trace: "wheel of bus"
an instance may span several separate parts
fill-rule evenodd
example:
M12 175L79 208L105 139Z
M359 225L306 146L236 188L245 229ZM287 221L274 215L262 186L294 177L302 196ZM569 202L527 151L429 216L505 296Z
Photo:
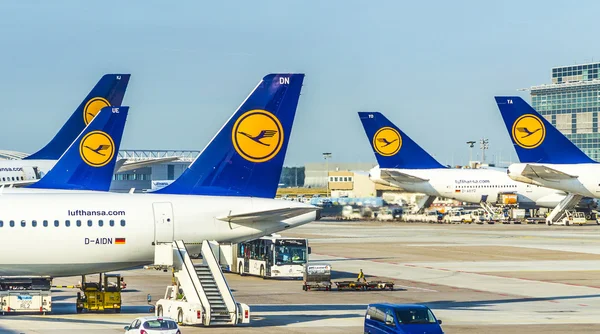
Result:
M183 324L183 312L181 308L179 308L178 311L177 320L179 324Z
M156 314L159 317L163 317L163 310L162 305L159 305L157 309Z
M77 307L76 310L77 313L82 313L82 308Z
M120 307L115 309L115 313L121 313L121 308Z
M263 265L261 265L260 270L260 276L263 278L265 278L265 269Z

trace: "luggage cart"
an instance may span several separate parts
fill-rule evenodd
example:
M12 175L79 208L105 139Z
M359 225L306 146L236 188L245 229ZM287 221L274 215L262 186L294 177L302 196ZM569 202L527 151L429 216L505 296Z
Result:
M335 283L337 287L338 291L347 290L355 290L376 291L387 290L394 291L394 282L378 281L368 281L364 282L354 281L337 281L333 283Z
M331 265L324 263L308 263L304 265L303 276L303 287L302 287L304 291L325 289L323 290L327 291L331 291Z

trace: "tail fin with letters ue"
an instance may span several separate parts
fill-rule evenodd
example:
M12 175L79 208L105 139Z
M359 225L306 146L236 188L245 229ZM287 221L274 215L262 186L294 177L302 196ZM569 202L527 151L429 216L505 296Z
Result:
M37 182L28 186L30 188L57 189L104 191L108 191L115 171L115 166L129 107L122 106L118 107L103 107L89 124L80 134L59 159L52 169Z

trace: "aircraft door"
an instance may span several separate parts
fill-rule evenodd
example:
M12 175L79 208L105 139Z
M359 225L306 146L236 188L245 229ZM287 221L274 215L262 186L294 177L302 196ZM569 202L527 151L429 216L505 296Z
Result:
M158 243L172 242L174 237L174 222L172 204L169 202L160 202L158 203L153 203L154 220L155 234L155 242Z

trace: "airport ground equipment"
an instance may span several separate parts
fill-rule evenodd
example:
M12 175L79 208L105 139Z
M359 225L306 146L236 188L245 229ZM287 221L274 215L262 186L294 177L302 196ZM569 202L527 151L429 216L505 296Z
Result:
M550 225L561 222L576 205L580 202L583 197L582 195L578 195L573 193L569 193L551 212L546 219L546 224Z
M561 225L567 225L565 226L573 225L577 225L581 226L585 224L586 224L587 220L585 216L585 213L581 212L571 211L566 210L568 211L565 211L565 216L559 221L554 223L554 224Z
M332 283L331 282L331 265L323 263L307 263L305 266L303 276L303 289L304 291L324 289L326 291L330 291Z
M82 276L80 291L77 295L76 306L77 313L80 313L84 311L91 312L102 312L110 310L114 310L117 314L121 312L121 276L118 274L106 274L100 273L98 282L92 282L87 280L85 275Z
M335 281L336 286L338 291L347 290L364 290L368 291L381 290L388 290L393 291L394 287L394 282L378 281L368 281L364 282L352 281Z
M394 282L380 281L368 281L366 278L361 268L355 281L336 281L335 283L338 291L345 290L384 290L388 289L392 291L394 286Z
M25 312L30 313L35 312L39 312L45 315L47 312L51 312L52 301L51 296L51 277L0 277L0 311L3 315L6 313L12 313Z
M170 317L185 325L191 325L200 324L205 326L218 325L236 325L242 323L250 323L250 309L246 304L238 303L234 300L232 293L228 286L220 266L216 259L208 241L203 241L201 248L202 263L193 263L186 246L182 240L165 243L156 243L155 248L155 268L160 269L172 268L176 284L167 288L164 298L157 301L155 309L156 315Z

